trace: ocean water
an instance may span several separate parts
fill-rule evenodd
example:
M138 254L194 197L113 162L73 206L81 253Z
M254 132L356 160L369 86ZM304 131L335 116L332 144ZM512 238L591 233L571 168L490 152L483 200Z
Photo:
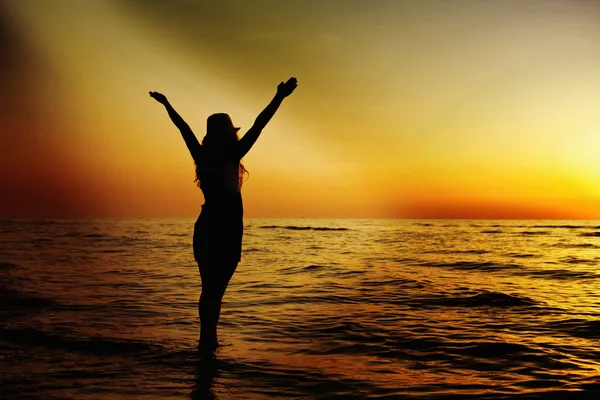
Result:
M23 220L0 221L0 398L14 399L40 398L47 399L461 399L594 399L600 396L600 221L374 220L278 219L246 219L242 260L225 296L219 332L223 345L213 358L201 358L195 351L199 334L197 302L201 286L191 247L194 219L60 219L39 221Z

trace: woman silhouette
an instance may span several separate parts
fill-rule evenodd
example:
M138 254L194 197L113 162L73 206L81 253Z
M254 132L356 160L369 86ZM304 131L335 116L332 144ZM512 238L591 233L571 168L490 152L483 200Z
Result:
M164 105L171 119L180 131L195 163L196 171L196 180L203 193L205 201L194 228L193 245L194 257L198 265L202 284L202 290L198 305L201 327L199 350L211 352L218 347L217 328L223 296L241 258L241 244L243 232L243 208L240 190L244 176L247 172L240 161L251 148L258 138L262 130L274 115L284 99L292 93L297 86L297 78L291 78L286 82L278 85L276 94L269 104L258 116L253 125L240 140L237 133L240 128L234 127L229 115L223 113L210 115L207 120L207 132L201 145L188 125L173 108L163 94L156 92L150 92L150 96Z

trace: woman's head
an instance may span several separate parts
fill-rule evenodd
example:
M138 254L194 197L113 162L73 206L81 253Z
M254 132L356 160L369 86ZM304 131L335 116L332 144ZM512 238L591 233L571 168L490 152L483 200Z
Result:
M209 116L207 120L207 132L202 142L203 146L214 155L228 156L229 150L234 147L239 138L237 133L240 128L234 127L229 115L224 113L217 113Z
M217 113L209 116L207 120L207 136L214 136L218 135L224 138L235 136L240 128L238 127L234 127L229 115L225 113Z
M238 135L239 127L234 127L229 115L225 113L217 113L209 116L207 120L207 132L202 141L202 145L206 152L207 159L210 159L213 165L217 165L223 162L233 162L237 164L239 172L239 177L240 187L244 176L248 174L240 159L236 157L236 146L239 139ZM196 168L197 176L196 180L200 185L200 170Z

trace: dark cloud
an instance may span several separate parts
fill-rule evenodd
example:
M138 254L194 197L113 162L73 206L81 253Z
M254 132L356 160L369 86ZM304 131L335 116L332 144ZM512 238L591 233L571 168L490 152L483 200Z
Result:
M12 113L16 107L18 109L23 107L22 103L26 97L23 90L24 84L32 75L36 75L38 72L35 58L27 42L18 28L15 18L8 8L5 3L0 2L0 89L3 95L0 98L0 113Z
M232 79L237 86L241 83L248 88L259 87L276 79L285 79L289 73L302 74L302 80L330 95L340 90L332 78L341 77L350 69L349 58L360 55L347 52L348 47L336 46L344 36L357 37L369 32L370 25L383 15L384 5L357 1L236 1L232 0L214 1L135 1L113 1L116 9L121 11L129 20L154 38L156 46L167 47L173 52L184 56L192 63L197 63L225 80Z
M48 88L52 88L52 70L31 44L23 27L19 25L18 18L6 4L0 1L0 94L0 146L2 153L0 164L0 217L38 217L92 215L102 207L86 187L81 164L60 149L60 140L68 126L68 122L59 120L60 93L47 93Z

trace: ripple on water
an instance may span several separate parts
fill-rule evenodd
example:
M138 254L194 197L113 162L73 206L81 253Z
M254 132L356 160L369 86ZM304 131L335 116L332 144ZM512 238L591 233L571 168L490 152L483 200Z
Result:
M433 306L438 307L522 307L538 305L538 303L532 299L525 296L514 294L509 294L497 292L488 292L484 291L473 295L452 295L448 294L436 295L430 295L420 298L410 299L405 302L413 307L429 307Z
M597 376L599 328L595 294L600 292L595 253L600 227L569 222L453 221L400 221L251 220L244 244L244 257L224 299L219 339L230 345L219 350L213 368L194 352L199 331L197 304L200 287L197 268L184 240L194 221L140 220L41 221L3 224L0 233L12 243L0 257L0 340L3 368L3 394L31 393L36 399L80 396L82 378L90 397L192 398L212 385L218 398L262 399L273 398L342 399L421 399L578 398L565 390L598 391L600 380ZM568 307L550 308L556 299L568 299ZM12 245L26 257L20 260Z

